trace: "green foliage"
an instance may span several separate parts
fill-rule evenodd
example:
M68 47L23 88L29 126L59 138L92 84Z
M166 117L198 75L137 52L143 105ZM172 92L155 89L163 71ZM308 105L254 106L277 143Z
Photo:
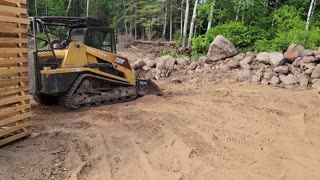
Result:
M178 58L186 56L184 55L179 54L174 51L170 49L162 49L161 51L161 55L169 55L175 58Z
M242 23L238 22L229 22L231 23L221 25L211 29L204 35L198 37L193 39L193 44L192 48L194 54L205 54L207 51L211 43L217 35L222 35L229 39L229 40L235 44L235 46L241 50L253 50L255 45L256 41L264 39L268 37L269 35L267 32L257 27L252 27L246 26Z
M275 16L276 24L275 22L276 28L276 32L274 38L270 39L264 39L256 41L256 51L285 51L290 44L300 44L305 46L305 48L311 49L315 49L319 46L320 40L320 32L319 28L315 28L309 31L305 30L305 23L301 18L300 14L302 14L301 9L297 9L292 6L285 5L276 12Z

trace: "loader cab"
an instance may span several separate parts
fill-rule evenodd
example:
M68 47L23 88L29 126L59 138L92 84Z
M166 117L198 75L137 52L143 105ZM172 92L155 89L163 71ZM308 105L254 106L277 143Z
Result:
M113 53L116 53L116 45L113 29L109 28L99 27L88 27L86 28L79 28L71 29L70 34L70 41L79 41L90 47Z

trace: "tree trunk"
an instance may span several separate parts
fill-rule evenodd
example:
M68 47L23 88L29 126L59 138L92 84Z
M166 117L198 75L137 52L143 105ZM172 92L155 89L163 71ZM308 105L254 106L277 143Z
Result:
M185 2L185 0L182 0L181 5L181 14L180 18L181 16L181 21L179 22L181 22L180 26L181 36L183 36L183 32L184 22L183 24L184 18L184 10L183 6Z
M163 29L162 38L165 39L166 32L167 22L168 11L168 7L167 2L165 2L164 11L164 16Z
M134 36L136 40L137 38L137 0L135 0L135 10L134 17L134 21L135 35Z
M123 5L124 9L124 24L125 32L125 36L128 37L128 33L127 20L127 14L125 0L122 0Z
M212 24L213 16L215 4L216 2L216 0L213 0L213 1L210 8L209 21L208 20L207 32L208 32L210 28L211 30Z
M235 21L238 21L239 19L239 15L242 5L242 0L239 2L239 4L238 9L237 9Z
M245 14L246 4L247 3L243 2L242 11L242 23L244 23L245 19Z
M67 17L70 13L72 2L72 0L69 0L67 9L66 14Z
M174 0L171 0L170 9L170 34L169 39L170 37L170 41L172 41L173 33L173 12L172 5L173 7L172 1Z
M189 11L189 0L186 0L186 6L185 13L184 22L183 35L183 39L182 48L185 49L186 49L187 32L188 23Z
M86 12L86 16L89 17L89 10L90 0L87 0L87 7Z
M37 4L37 0L34 1L35 5L35 15L38 16Z
M311 0L310 7L309 5L309 10L307 18L306 26L306 30L309 30L310 28L312 18L317 2L317 0Z
M197 15L197 12L198 0L195 0L195 4L194 6L192 18L190 27L190 31L189 35L188 46L187 46L190 50L191 46L192 38L193 38L194 26Z

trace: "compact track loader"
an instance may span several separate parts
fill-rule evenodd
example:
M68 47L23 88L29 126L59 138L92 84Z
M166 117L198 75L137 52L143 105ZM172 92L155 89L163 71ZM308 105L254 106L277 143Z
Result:
M132 100L140 96L151 94L162 95L161 89L150 80L142 80L136 79L135 72L131 67L127 58L116 54L116 43L113 29L105 27L102 21L94 18L64 17L31 17L32 36L34 40L34 50L29 53L30 66L31 90L35 101L41 104L46 105L60 104L69 109L76 109L82 106L91 106L116 103Z

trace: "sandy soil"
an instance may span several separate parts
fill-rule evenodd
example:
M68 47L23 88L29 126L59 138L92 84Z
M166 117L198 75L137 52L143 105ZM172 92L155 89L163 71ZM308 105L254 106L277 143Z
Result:
M60 107L44 107L34 103L33 112L34 132L33 136L4 147L0 148L0 179L55 179L126 180L130 179L145 180L190 180L235 179L239 180L260 179L298 180L303 179L320 179L320 106L319 95L312 91L298 91L288 90L261 85L237 83L225 81L218 83L203 81L196 78L182 84L175 84L168 81L159 82L165 93L164 97L146 96L130 102L108 106L92 108L84 108L79 111L68 111Z

